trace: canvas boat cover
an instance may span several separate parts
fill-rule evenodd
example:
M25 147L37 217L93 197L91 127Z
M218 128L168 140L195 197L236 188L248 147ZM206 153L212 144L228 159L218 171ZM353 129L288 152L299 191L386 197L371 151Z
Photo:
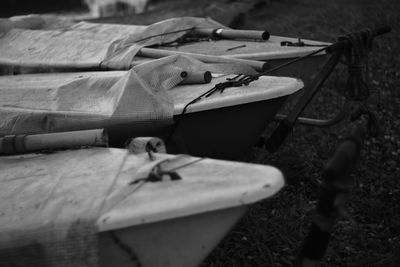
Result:
M173 123L172 116L181 114L185 106L190 102L219 83L223 82L235 75L223 75L213 78L212 82L208 84L177 85L183 79L180 75L182 71L194 72L208 67L207 65L193 59L180 56L171 56L139 65L128 71L120 71L36 74L0 76L0 135L43 133L103 128L129 123L131 128L137 127L154 128L159 123L166 124ZM284 77L263 76L247 86L227 88L223 94L219 93L215 94L189 106L185 112L194 112L266 100L292 94L302 88L303 84L300 80Z
M101 24L86 22L75 22L70 19L61 17L29 15L0 20L0 73L6 74L36 72L60 71L100 69L125 69L149 59L135 56L140 49L145 46L168 44L178 39L195 27L214 28L228 28L210 19L187 17L169 19L148 26L111 24ZM271 35L268 41L259 42L244 40L204 40L200 39L196 42L180 43L176 46L159 46L159 48L180 52L186 52L235 58L257 60L268 60L299 57L315 51L330 43L302 39L302 41L312 46L281 46L281 42L297 43L299 39ZM325 54L322 52L317 55Z
M141 64L128 71L115 71L75 73L59 73L0 76L0 135L40 133L78 130L102 128L120 124L143 125L150 124L154 127L156 123L172 123L174 108L174 102L167 91L182 81L181 71L189 72L206 68L202 63L193 59L181 56L171 56Z
M210 19L189 17L175 18L159 22L148 26L103 24L84 22L74 23L69 20L55 17L45 17L32 16L28 17L22 17L0 21L0 74L10 74L54 71L128 69L133 65L133 58L142 47L172 42L176 40L195 27L221 27L220 24ZM32 20L32 24L27 23Z
M126 227L160 221L250 204L275 194L283 185L283 175L274 168L269 166L194 158L189 156L177 155L155 154L155 161L150 161L147 154L133 155L122 149L93 148L45 154L31 154L16 156L0 157L0 245L0 266L54 266L61 267L98 266L98 231L110 231ZM143 180L158 163L164 169L175 169L182 179L173 181L168 179L158 182L147 182Z

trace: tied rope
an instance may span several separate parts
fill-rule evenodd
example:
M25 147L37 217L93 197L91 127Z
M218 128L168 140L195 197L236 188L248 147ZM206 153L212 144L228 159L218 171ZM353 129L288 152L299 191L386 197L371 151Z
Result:
M343 63L348 66L348 78L344 90L340 91L343 96L349 100L354 101L365 101L350 117L351 121L354 121L363 117L367 120L367 132L373 137L377 137L381 131L378 120L375 114L370 110L365 102L370 95L369 80L369 72L368 55L372 48L372 44L374 35L372 29L367 29L361 32L354 32L339 38L339 41L344 40L348 41L351 44L344 50L343 54L345 59Z
M348 66L348 78L344 89L341 93L349 100L356 101L361 101L365 100L369 97L370 93L369 84L369 77L368 55L371 50L372 46L373 36L372 30L366 29L365 31L359 32L350 33L343 37L339 38L339 41L346 40L352 44L345 49L344 54L345 59L344 64Z

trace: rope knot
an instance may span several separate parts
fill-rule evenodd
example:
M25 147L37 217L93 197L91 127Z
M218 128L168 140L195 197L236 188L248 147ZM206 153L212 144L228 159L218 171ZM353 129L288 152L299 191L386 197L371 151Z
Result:
M233 81L227 81L225 82L219 83L215 85L215 89L222 91L227 88L230 87L231 87L235 86L235 82Z

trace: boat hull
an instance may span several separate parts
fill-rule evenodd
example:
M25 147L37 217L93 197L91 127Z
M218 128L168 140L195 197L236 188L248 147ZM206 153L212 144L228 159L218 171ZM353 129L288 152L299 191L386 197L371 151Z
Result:
M267 126L274 118L275 115L285 101L287 97L281 97L268 100L255 102L240 105L205 111L176 116L177 123L173 138L167 145L172 154L180 151L199 156L204 156L209 155L214 158L233 159L238 159L248 152L258 142L260 137Z
M209 212L195 215L143 225L129 227L112 231L103 232L99 234L100 267L113 266L127 267L138 266L154 267L158 266L185 267L198 266L215 247L241 217L247 209L245 206L238 207Z
M181 115L174 115L174 125L167 124L150 125L141 129L136 128L134 129L128 125L119 125L108 128L110 146L122 146L127 138L134 136L157 136L166 141L167 151L172 154L183 153L203 157L205 156L213 158L224 159L240 159L246 153L256 144L267 125L274 119L275 115L288 97L284 96L278 98L215 109L189 113Z

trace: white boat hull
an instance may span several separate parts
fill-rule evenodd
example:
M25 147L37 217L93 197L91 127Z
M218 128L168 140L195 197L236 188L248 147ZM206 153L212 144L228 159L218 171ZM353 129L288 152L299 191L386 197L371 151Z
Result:
M198 266L215 247L241 217L246 210L245 206L238 207L197 214L190 216L137 226L129 227L113 231L99 233L100 258L100 266L105 267L109 266L130 267L135 266L158 267L190 267Z

